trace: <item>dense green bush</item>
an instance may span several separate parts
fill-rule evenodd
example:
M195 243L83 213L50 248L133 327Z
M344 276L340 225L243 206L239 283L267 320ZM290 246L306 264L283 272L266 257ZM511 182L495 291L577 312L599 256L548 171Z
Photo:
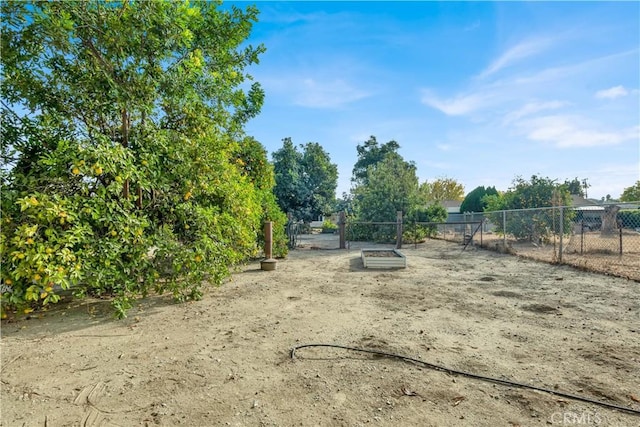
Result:
M349 241L363 241L379 243L392 243L396 242L397 226L395 223L387 224L380 224L361 222L347 222L346 229L346 239Z
M553 209L552 206L569 206L572 201L566 184L556 184L554 180L533 175L529 181L519 178L515 179L511 188L503 194L489 195L484 197L486 217L495 225L497 232L509 234L518 239L536 242L540 240L547 240L562 230L566 233L570 233L575 211L567 209L563 209L562 224L561 229L560 209ZM507 210L505 223L502 211Z
M636 209L637 210L622 210L617 213L617 219L619 224L622 228L626 228L633 229L640 228L640 210Z
M332 222L326 219L323 223L322 229L322 233L334 233L338 230L338 226Z
M447 209L438 203L432 204L425 208L416 208L406 217L405 229L403 233L403 241L410 243L420 242L429 237L433 237L437 232L437 226L434 224L424 224L429 222L436 223L441 223L447 220Z
M123 317L135 298L154 292L169 292L178 300L200 297L203 284L220 284L231 266L259 254L264 220L274 220L274 255L286 255L285 218L273 198L273 169L262 146L242 133L244 123L259 112L264 94L256 82L246 91L239 88L249 77L243 69L256 62L263 48L243 45L257 16L256 8L220 10L213 2L92 2L2 3L3 100L2 143L2 226L0 244L3 316L9 310L31 310L58 301L60 290L71 289L77 295L111 295L117 315Z

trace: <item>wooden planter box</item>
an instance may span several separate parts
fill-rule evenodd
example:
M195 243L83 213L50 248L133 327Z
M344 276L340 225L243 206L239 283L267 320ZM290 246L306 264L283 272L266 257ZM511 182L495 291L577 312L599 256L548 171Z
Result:
M398 249L361 249L361 257L365 268L406 268L407 265L406 258Z

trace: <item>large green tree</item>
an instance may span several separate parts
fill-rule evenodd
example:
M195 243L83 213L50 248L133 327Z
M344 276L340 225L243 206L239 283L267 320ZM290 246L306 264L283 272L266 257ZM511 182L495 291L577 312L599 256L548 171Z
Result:
M274 188L274 193L281 209L285 212L292 215L298 219L303 215L303 201L307 199L307 193L302 181L302 172L301 167L302 159L302 155L289 137L282 139L283 144L282 148L272 153L272 157L274 166L276 184Z
M298 220L310 221L323 214L331 213L335 202L335 192L337 185L337 165L332 163L329 155L320 144L311 142L300 146L301 151L295 146L290 138L283 138L283 147L273 153L276 184L274 191L279 205L283 211L290 213Z
M392 140L383 144L379 144L375 136L372 136L362 144L357 145L357 160L353 169L352 182L356 185L367 184L368 174L368 169L383 161L389 153L397 153L400 146L396 141Z
M501 214L488 215L500 232L511 234L518 238L533 241L541 238L545 239L560 230L560 211L551 207L571 206L570 192L566 184L560 184L550 178L533 175L529 181L519 176L512 182L512 187L502 194L489 195L484 198L487 204L485 211L511 210L506 215L506 225ZM563 210L563 231L567 234L571 229L570 224L575 213L570 210Z
M263 168L267 155L252 141L243 141L243 125L260 111L264 93L245 71L265 49L245 43L259 12L254 7L222 9L210 2L129 1L23 2L2 2L2 135L2 155L8 172L2 174L2 194L1 273L3 284L11 290L2 294L3 306L29 305L26 309L58 300L57 289L73 287L77 294L91 293L115 295L114 306L122 316L133 298L151 291L170 291L178 298L198 298L204 277L217 284L228 272L228 266L256 254L263 219L285 220L268 195L271 170Z
M625 188L621 196L620 197L620 201L625 202L629 202L640 201L640 181L637 181L635 184L629 187Z
M421 191L425 199L432 202L442 202L446 200L462 200L464 197L464 186L456 181L455 179L446 177L436 179L432 182L425 181L421 186Z
M521 177L517 177L513 180L512 185L503 195L487 197L489 210L508 209L517 209L544 208L554 206L567 206L571 205L570 191L565 184L559 184L554 180L547 177L541 177L534 174L529 181Z
M487 205L487 201L484 196L493 195L499 195L495 187L490 187L478 186L468 194L467 194L460 207L460 213L471 212L483 212Z
M571 180L565 180L564 185L567 189L571 195L577 195L583 197L587 197L587 190L590 186L587 179L580 180L577 177Z
M337 165L332 163L329 155L319 143L309 142L302 147L303 152L302 161L303 180L308 192L312 196L309 200L310 210L310 214L315 218L322 214L331 214L335 205L338 174Z
M403 213L404 221L414 222L440 222L446 219L446 210L438 203L429 203L421 192L414 162L407 162L397 152L388 152L382 161L369 166L367 170L367 176L353 191L354 196L353 201L357 215L357 220L364 222L392 222L396 220L398 210ZM370 226L366 224L355 224L349 228L349 238L359 240L371 240L381 242L395 241L397 232L395 225L384 225ZM421 225L412 227L403 238L408 241L418 238L423 238L435 229Z
M419 184L414 163L405 161L399 154L393 152L387 154L383 160L368 168L365 183L358 186L354 190L357 202L358 219L364 221L396 221L397 211L408 212L420 205L422 200L419 193Z

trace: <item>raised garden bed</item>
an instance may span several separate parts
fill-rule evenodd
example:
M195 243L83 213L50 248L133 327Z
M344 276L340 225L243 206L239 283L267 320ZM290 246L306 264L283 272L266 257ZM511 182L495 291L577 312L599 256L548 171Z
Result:
M361 257L365 268L406 268L407 265L405 256L397 249L361 249Z

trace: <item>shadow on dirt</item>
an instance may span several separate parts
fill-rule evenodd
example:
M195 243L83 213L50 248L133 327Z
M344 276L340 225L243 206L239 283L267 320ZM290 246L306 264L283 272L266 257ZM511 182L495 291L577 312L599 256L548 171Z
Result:
M127 313L127 318L119 320L114 316L115 312L111 304L111 299L86 298L82 299L73 299L71 295L66 295L58 304L52 305L45 311L39 311L33 312L28 315L14 314L7 319L2 321L2 337L23 337L27 339L39 338L61 333L78 331L103 324L115 324L119 326L128 327L136 322L136 317L142 314L146 315L156 312L158 308L170 305L177 304L170 295L155 295L146 297L135 302L133 307Z

